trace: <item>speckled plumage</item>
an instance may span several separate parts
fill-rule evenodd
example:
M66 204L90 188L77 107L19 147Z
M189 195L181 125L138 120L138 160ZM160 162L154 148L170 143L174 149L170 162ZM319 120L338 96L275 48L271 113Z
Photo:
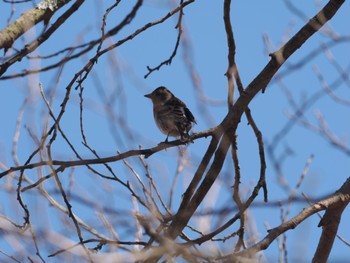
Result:
M194 116L184 103L179 99L172 94L167 88L163 87L159 87L149 94L146 94L145 97L151 99L153 104L153 112L155 121L159 129L163 134L167 135L166 140L167 142L168 136L176 137L180 137L180 141L185 141L189 140L189 132L192 127L192 123L196 123Z

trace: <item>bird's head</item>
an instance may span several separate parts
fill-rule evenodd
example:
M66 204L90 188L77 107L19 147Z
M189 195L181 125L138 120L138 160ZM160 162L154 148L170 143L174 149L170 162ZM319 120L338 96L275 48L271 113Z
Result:
M152 100L153 104L156 105L161 105L165 103L171 99L174 95L166 88L162 86L156 89L151 93L144 95L146 97Z

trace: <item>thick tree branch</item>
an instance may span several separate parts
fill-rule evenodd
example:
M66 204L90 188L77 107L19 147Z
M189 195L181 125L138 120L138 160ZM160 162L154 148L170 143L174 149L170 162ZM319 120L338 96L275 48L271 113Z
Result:
M259 251L267 249L272 242L280 235L289 230L293 229L297 226L307 218L320 211L325 210L332 212L335 209L342 212L350 200L350 178L348 178L341 188L333 195L325 199L320 201L315 204L304 209L297 215L288 221L285 222L279 226L268 231L269 232L265 237L265 238L253 246L245 250L232 254L225 256L226 260L232 256L236 257L237 256L252 257ZM327 257L324 261L319 261L315 260L317 253L316 254L313 262L326 262ZM330 242L327 238L326 243ZM326 237L327 236L322 236L321 239ZM329 222L333 220L332 218ZM329 220L330 218L326 219Z
M335 196L339 197L338 201L331 206L327 208L325 213L318 226L323 228L322 232L317 249L313 258L312 263L320 263L327 262L330 253L333 246L334 240L337 234L338 227L340 223L342 213L346 207L349 203L350 199L350 178L348 178L341 188L335 193Z
M324 25L328 21L332 18L344 2L346 0L330 0L313 18L309 20L307 24L302 28L284 45L277 51L271 54L272 59L264 70L268 67L270 63L274 61L277 67L276 72L280 66L298 49L304 44L307 39L308 39ZM258 80L262 82L262 92L264 92L267 85L271 79L266 78L262 78ZM259 76L254 80L255 82Z
M5 51L11 47L16 40L31 28L37 24L43 21L47 23L53 14L59 9L71 1L69 0L45 0L40 3L34 8L26 12L19 17L15 22L8 26L0 32L0 49L5 49Z
M80 6L84 3L84 0L77 0L64 14L57 19L49 29L44 32L40 36L30 43L24 46L23 49L13 56L0 66L0 76L4 74L8 68L36 49L39 46L47 40L72 14L78 10ZM1 33L3 32L0 32L0 49L1 47ZM9 35L4 34L8 37ZM66 62L65 58L63 61Z

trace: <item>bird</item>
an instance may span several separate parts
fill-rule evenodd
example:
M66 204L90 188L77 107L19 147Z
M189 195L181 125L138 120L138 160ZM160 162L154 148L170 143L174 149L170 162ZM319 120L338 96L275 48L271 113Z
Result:
M190 137L189 132L191 130L193 122L196 125L196 121L191 111L187 107L185 103L178 98L169 90L165 86L160 86L150 93L145 95L144 96L152 100L153 108L153 113L156 124L160 130L163 134L167 135L165 142L168 142L168 137L180 137L180 141L184 142L188 142Z

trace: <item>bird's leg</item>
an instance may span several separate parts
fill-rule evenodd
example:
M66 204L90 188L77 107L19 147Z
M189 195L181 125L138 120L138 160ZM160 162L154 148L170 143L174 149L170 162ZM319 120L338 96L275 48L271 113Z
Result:
M182 135L184 136L181 137L181 141L186 142L186 144L193 143L195 142L190 138L191 136L188 132Z
M164 142L167 143L168 143L168 142L169 132Z

